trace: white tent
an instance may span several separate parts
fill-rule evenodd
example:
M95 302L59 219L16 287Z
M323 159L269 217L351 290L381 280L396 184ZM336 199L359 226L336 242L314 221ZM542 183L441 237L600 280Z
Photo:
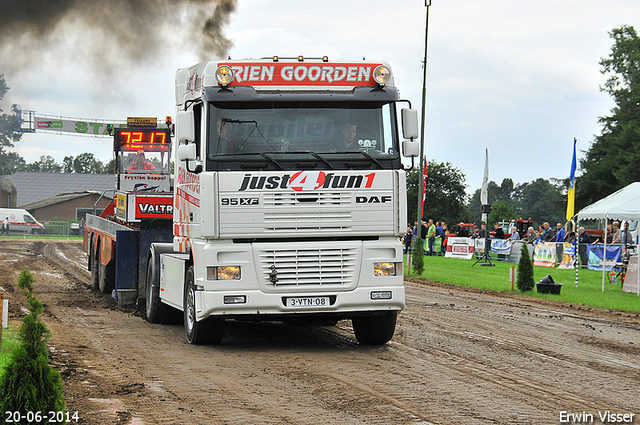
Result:
M634 182L612 194L580 210L577 215L579 220L592 219L603 219L607 222L610 220L630 220L628 221L640 220L640 182ZM605 272L603 266L603 272L602 289L604 292L605 286ZM640 297L640 281L637 282L638 294ZM640 280L640 270L637 275ZM605 242L606 240L606 229L605 231ZM605 253L606 251L606 241L605 243Z
M592 219L619 220L640 220L640 182L634 182L612 194L580 210L577 215L579 220Z

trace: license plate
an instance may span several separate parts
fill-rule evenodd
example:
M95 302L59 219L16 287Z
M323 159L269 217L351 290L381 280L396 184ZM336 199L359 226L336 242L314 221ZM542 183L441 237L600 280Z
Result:
M294 298L287 298L287 307L328 307L330 304L329 297L298 297Z

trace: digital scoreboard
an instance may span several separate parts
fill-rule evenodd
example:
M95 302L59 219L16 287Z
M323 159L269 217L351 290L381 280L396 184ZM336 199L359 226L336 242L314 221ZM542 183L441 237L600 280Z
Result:
M169 147L171 143L171 129L145 128L114 128L114 143L116 151L120 150L125 151L137 151L142 149L146 152L164 152L169 151Z

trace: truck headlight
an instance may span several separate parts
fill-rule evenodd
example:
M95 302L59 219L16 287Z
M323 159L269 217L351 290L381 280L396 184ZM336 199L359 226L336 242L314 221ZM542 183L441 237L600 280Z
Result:
M401 263L389 262L374 262L374 276L396 276L402 273L401 267L402 269Z
M377 84L384 86L388 81L390 79L391 73L389 68L383 65L379 65L379 66L375 68L373 73L373 77Z
M212 267L207 267L207 280L239 280L241 275L240 270L240 266L216 266Z
M232 69L228 65L223 65L218 67L216 71L216 79L221 86L226 86L233 80L234 76Z

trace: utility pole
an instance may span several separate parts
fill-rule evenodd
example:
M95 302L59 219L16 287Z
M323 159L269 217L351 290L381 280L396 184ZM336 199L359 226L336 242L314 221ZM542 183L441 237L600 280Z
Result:
M418 184L419 188L417 192L418 194L416 218L418 223L417 228L419 231L422 217L423 204L422 203L424 187L423 181L425 150L425 142L426 112L427 70L428 72L427 63L428 31L429 9L431 5L431 0L425 0L426 12L425 37L425 43L423 65L423 75L422 98L420 148L420 158L418 166Z

